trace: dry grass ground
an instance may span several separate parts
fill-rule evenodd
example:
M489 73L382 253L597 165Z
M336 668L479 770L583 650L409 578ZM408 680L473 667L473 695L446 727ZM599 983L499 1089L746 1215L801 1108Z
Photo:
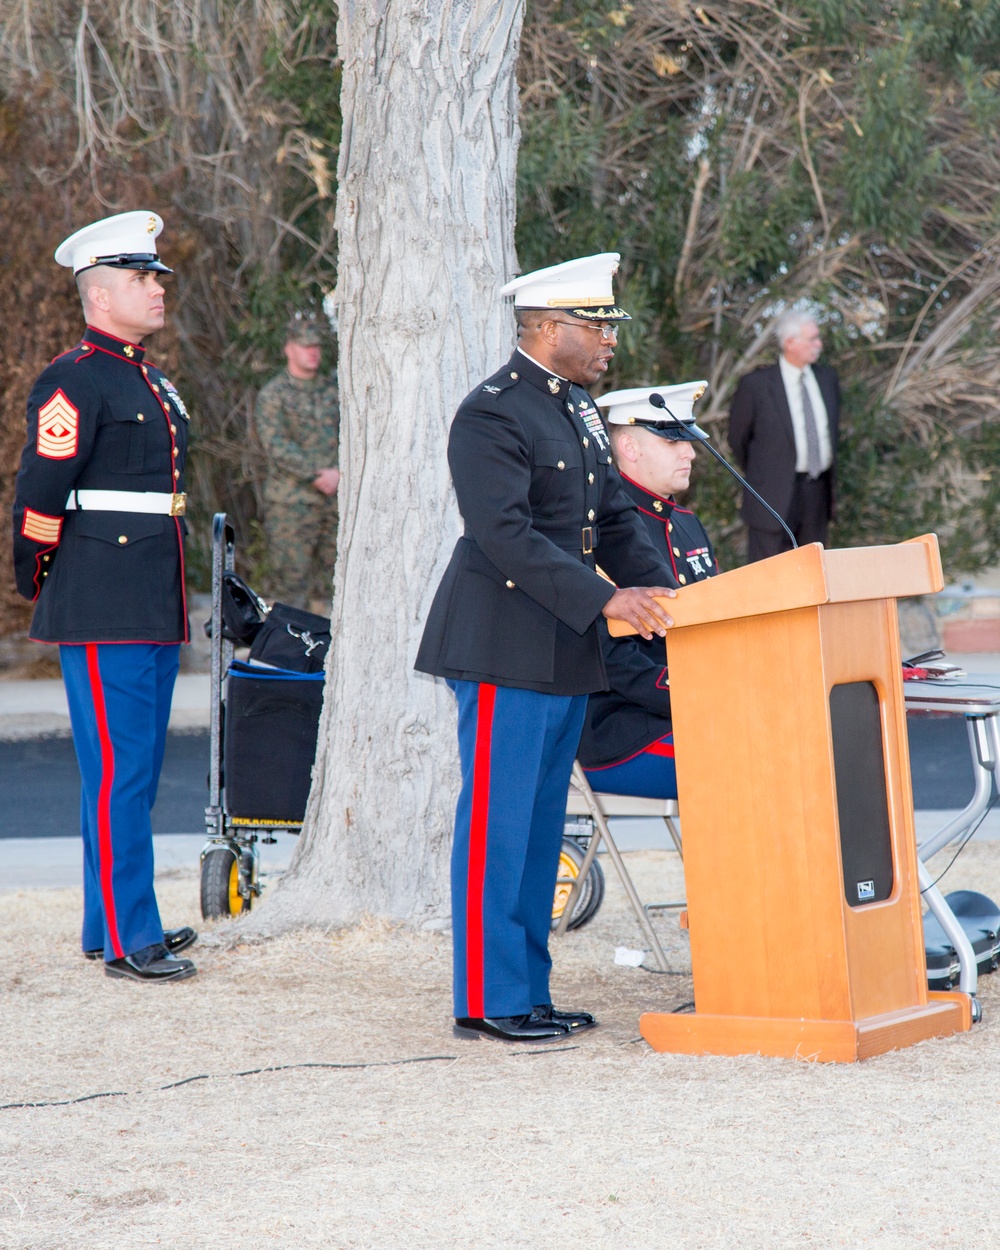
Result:
M982 981L985 1020L970 1033L843 1068L762 1058L700 1059L654 1054L637 1037L638 1013L691 998L683 934L663 920L676 976L614 966L614 946L640 944L617 882L609 879L606 903L592 924L556 944L556 1003L593 1007L603 1027L560 1048L538 1049L455 1039L450 1032L448 936L369 925L335 934L304 933L231 949L209 937L194 950L201 973L191 981L155 989L107 979L77 954L78 891L38 891L0 895L0 1102L52 1101L115 1090L122 1094L68 1105L0 1110L0 1246L7 1250L125 1250L157 1244L176 1250L234 1245L244 1250L546 1246L724 1248L845 1247L982 1247L1000 1236L1000 1215L993 1191L1000 1087L991 1068L1000 1055L1000 975ZM1000 895L1000 843L970 846L945 884ZM644 896L671 897L680 880L673 853L646 852L629 857ZM169 923L198 922L196 876L161 879L160 899ZM371 1065L297 1068L238 1076L246 1070L299 1064Z

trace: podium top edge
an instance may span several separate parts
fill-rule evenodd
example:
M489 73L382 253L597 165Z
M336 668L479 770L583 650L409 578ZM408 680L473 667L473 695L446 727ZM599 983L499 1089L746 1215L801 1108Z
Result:
M898 544L825 550L820 543L810 544L681 588L676 598L661 601L679 628L725 620L769 614L832 603L904 598L941 591L944 583L936 534L929 534ZM623 636L635 632L623 622L608 622L612 636Z

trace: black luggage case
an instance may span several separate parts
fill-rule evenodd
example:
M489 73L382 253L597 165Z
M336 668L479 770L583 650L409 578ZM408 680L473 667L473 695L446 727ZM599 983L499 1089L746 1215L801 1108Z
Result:
M963 890L954 892L944 897L970 940L976 959L977 969L980 974L997 970L1000 951L1000 910L990 898L977 892ZM936 917L929 911L923 918L925 948L929 989L946 990L957 984L959 975L959 961L955 950Z
M265 668L232 661L226 677L224 752L224 786L226 810L234 821L301 822L305 814L322 705L324 677L323 672L309 673Z
M206 809L207 840L201 854L201 908L205 919L239 915L249 910L261 892L258 845L275 843L278 832L298 833L304 820L323 698L323 662L330 640L329 621L282 605L270 609L235 572L235 532L224 512L213 517L212 580L212 616L205 629L211 639L211 713L209 800ZM233 659L235 643L257 646L251 665Z

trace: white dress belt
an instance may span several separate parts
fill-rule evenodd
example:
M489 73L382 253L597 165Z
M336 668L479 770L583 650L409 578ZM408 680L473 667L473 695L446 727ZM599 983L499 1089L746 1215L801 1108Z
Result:
M173 516L183 515L186 510L186 494L180 493L125 491L94 489L79 489L70 492L65 505L65 511L76 510L155 514Z

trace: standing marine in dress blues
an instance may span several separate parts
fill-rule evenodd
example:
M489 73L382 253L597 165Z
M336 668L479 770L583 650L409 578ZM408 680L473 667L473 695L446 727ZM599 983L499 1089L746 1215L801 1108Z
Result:
M150 811L156 796L181 642L189 641L184 582L184 472L189 417L183 401L166 375L145 358L144 338L164 325L164 290L158 276L172 271L160 261L155 244L164 224L156 213L140 211L116 215L85 227L60 244L54 259L75 272L87 324L82 340L44 369L28 396L26 442L17 479L13 514L15 571L19 593L36 603L29 636L37 641L58 644L82 783L81 819L84 848L83 951L90 958L103 957L108 975L150 982L184 979L197 971L192 962L176 955L198 938L190 927L163 932L154 891Z
M662 636L672 622L655 601L674 583L667 566L654 549L612 463L607 432L587 387L606 373L620 323L630 318L613 300L612 285L618 254L601 254L545 269L509 282L501 293L515 295L519 345L509 362L462 401L450 431L449 462L465 528L435 596L416 661L416 669L447 678L458 699L462 786L457 808L452 863L455 1020L459 1030L513 1041L554 1039L596 1022L588 1011L558 1011L551 1003L547 944L570 775L588 695L607 686L597 624L602 615L629 620L645 637ZM625 589L617 589L594 570L597 560Z
M608 393L597 401L606 412L615 457L626 495L635 502L651 541L668 562L680 587L714 576L718 569L710 539L696 514L676 503L675 494L688 488L695 444L704 435L694 423L693 402L705 391L704 381L657 388L638 388ZM595 791L658 798L677 798L668 670L662 641L630 637L614 638L602 627L602 643L610 689L590 695L577 756ZM667 409L651 406L650 394L663 398Z

